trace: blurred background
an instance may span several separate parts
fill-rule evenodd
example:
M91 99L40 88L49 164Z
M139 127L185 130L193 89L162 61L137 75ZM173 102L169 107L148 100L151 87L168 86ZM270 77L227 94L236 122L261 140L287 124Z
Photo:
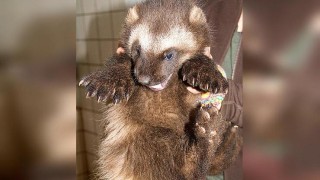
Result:
M19 1L15 0L1 0L0 5L0 165L0 179L88 179L92 171L98 137L100 133L99 122L101 108L94 100L86 99L83 89L76 87L80 77L100 67L105 59L115 51L121 27L127 8L136 2L127 0L63 0L58 1L40 0ZM244 5L243 63L245 141L243 163L244 179L282 179L320 179L320 130L320 55L320 9L319 0L286 0L282 1L270 0L245 0ZM81 162L76 168L76 161Z
M245 138L243 165L245 179L320 179L320 140L320 113L320 58L319 54L320 46L320 1L309 0L311 1L293 0L288 1L264 0L245 0L244 5L244 25L243 58L244 106Z
M0 179L75 179L76 129L76 97L75 78L76 70L75 62L76 50L75 39L76 35L75 24L75 2L70 0L56 1L44 0L40 1L36 0L23 1L15 0L1 0L0 5L0 20L1 24L0 33L0 130Z

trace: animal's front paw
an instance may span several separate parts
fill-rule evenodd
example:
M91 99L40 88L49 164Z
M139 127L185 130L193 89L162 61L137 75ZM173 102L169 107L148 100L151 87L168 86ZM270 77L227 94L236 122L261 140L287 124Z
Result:
M183 81L184 81L193 87L199 89L203 91L212 92L214 93L221 92L225 93L227 91L228 85L226 78L224 78L222 74L218 69L217 65L211 59L206 56L201 54L194 57L189 60L182 66L181 70L181 74Z
M130 73L126 73L123 69L111 68L107 70L109 71L104 70L95 72L85 77L80 81L79 85L85 87L87 91L87 97L92 97L97 96L98 102L104 102L110 100L112 100L115 105L123 100L128 100L133 92L134 88L134 82L130 75Z

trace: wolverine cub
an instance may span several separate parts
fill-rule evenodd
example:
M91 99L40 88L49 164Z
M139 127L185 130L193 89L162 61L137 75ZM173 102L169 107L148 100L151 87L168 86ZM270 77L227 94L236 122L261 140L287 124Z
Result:
M98 179L119 180L192 180L205 179L209 169L214 173L218 173L224 170L239 153L239 137L237 129L210 108L201 108L198 102L200 95L190 93L187 89L187 84L204 92L225 92L228 87L227 81L217 69L217 65L203 53L209 45L209 30L204 13L194 2L185 0L150 0L139 4L130 9L126 18L120 42L124 52L115 55L108 60L104 69L93 73L83 78L79 83L87 88L89 97L97 96L98 101L107 103L107 108L104 119L105 123L104 129L105 133L99 148L98 173Z

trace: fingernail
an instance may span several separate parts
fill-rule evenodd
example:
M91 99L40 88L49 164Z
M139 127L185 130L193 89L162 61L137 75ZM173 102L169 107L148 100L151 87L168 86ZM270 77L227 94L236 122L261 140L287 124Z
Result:
M81 86L84 82L84 80L82 80L79 82L79 86Z

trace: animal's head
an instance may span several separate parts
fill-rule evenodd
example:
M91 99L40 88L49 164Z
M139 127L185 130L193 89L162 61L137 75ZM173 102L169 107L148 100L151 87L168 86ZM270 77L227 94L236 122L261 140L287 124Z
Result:
M156 91L162 90L166 87L172 76L177 74L182 64L194 54L203 52L205 48L209 46L209 30L204 13L200 8L193 3L185 0L150 0L135 6L129 10L124 27L122 42L126 50L132 57L134 64L134 74L140 83Z

